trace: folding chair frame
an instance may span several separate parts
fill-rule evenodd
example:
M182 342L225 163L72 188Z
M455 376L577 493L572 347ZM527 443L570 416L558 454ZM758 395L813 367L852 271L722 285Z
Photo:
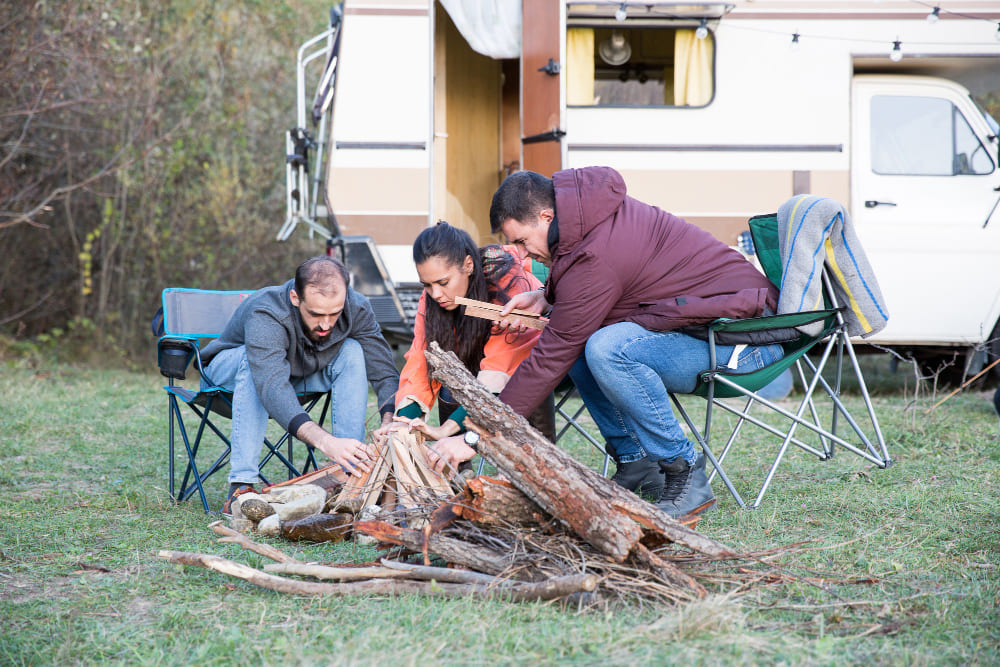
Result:
M222 469L228 461L231 451L231 441L212 421L210 416L213 412L222 415L215 401L222 401L222 411L232 413L232 394L221 387L215 387L198 392L187 390L174 384L175 379L171 378L166 388L168 395L168 459L169 493L174 502L179 503L189 499L197 490L206 514L210 511L203 484L207 478ZM286 430L275 444L266 437L263 442L266 452L259 463L260 475L264 483L269 483L262 470L273 457L279 460L286 468L289 480L318 467L313 448L307 446L306 460L301 471L294 464L293 445L294 439ZM199 472L197 457L206 427L214 433L225 445L224 450L208 468ZM184 445L188 462L180 486L176 489L175 452L175 434L178 430ZM325 398L318 424L322 426L329 408L330 396L328 392L305 395L304 409L310 413L321 398ZM198 418L197 432L193 440L189 437L180 406L181 402L187 404ZM280 449L287 444L287 457Z
M185 373L192 363L201 376L211 382L201 358L200 340L204 338L216 338L231 314L221 310L212 314L213 322L200 322L197 331L176 332L171 330L170 313L167 302L167 293L193 293L234 297L250 295L251 291L218 291L181 288L168 288L164 290L164 332L158 342L158 364L162 374L168 378L168 384L164 386L168 399L168 482L170 498L177 503L187 500L197 491L206 513L210 511L204 487L205 480L223 468L229 460L232 443L211 419L212 414L227 418L232 416L232 393L221 386L213 386L196 391L179 386L176 381L185 379ZM301 470L294 465L293 444L295 439L286 431L275 443L265 437L263 444L266 450L259 464L262 479L267 482L262 470L274 458L283 464L290 479L318 467L313 448L306 445L306 459ZM200 470L196 460L206 432L214 433L224 445L222 452L207 468ZM299 399L307 412L311 412L321 399L325 397L319 422L322 427L330 404L330 392L311 392L299 394ZM176 441L178 432L184 445L187 463L179 488L176 483L177 473L175 467ZM180 407L181 403L188 405L197 418L198 424L192 439Z
M755 393L770 380L766 380L750 390L733 379L756 374L737 374L726 369L717 370L715 333L739 328L745 320L720 320L709 327L710 369L700 374L700 385L694 392L705 396L707 402L704 431L699 431L675 395L671 394L672 402L714 467L710 481L717 473L740 507L747 507L745 502L726 473L722 464L737 438L744 422L749 422L781 438L782 442L751 507L755 509L759 506L789 446L794 445L822 460L831 460L838 445L883 469L893 464L854 350L849 338L842 311L833 294L825 269L822 277L832 309L799 314L805 319L814 314L818 319L832 318L833 323L814 339L767 368L779 365L790 366L788 356L792 355L805 394L794 413ZM853 417L840 399L845 350L857 380L872 427L875 444ZM738 420L718 458L710 447L713 410L716 406L737 416ZM760 403L791 421L785 432L749 414L755 403ZM822 427L814 401L814 392L820 386L833 403L830 429ZM861 442L860 447L837 435L841 415ZM800 425L819 438L819 448L815 447L794 436ZM834 351L836 360L836 374L832 387L822 375ZM741 411L721 399L728 397L743 396L748 400ZM807 356L809 350L824 341L819 363L815 363ZM788 322L788 314L754 319L765 325L767 320L780 320L783 324ZM755 373L769 378L761 369ZM809 368L808 377L803 367Z

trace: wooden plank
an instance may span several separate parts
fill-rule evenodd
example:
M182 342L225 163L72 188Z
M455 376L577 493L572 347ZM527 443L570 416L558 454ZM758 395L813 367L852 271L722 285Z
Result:
M498 320L503 307L492 303L474 300L463 297L455 297L455 303L466 307L465 315L492 320ZM540 330L544 329L548 320L540 315L519 309L515 309L509 314L520 319L525 326Z

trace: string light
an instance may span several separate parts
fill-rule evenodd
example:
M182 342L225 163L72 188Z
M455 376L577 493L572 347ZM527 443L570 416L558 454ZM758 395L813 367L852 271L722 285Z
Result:
M708 36L707 19L702 18L700 23L698 27L695 32L696 39L702 40Z
M997 30L994 34L994 38L998 41L1000 41L1000 23L998 23L997 26Z
M890 60L894 62L898 62L902 59L903 55L901 49L901 41L896 39L893 43L892 51L890 53Z
M930 23L936 23L939 19L939 15L941 10L939 6L935 6L929 14L927 15L926 20Z
M800 33L793 33L791 42L789 48L794 51L798 50L800 46Z
M618 9L616 11L614 17L619 22L624 22L627 17L627 7L625 2L622 2Z

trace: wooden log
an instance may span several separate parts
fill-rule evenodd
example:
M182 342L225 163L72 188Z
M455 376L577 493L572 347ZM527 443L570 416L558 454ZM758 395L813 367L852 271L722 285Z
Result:
M536 526L546 520L546 515L542 509L508 480L483 476L468 479L465 491L453 500L456 514L481 526L500 525L508 525L528 527Z
M351 476L342 488L335 501L329 503L330 510L337 511L359 512L363 505L370 490L376 486L381 489L381 484L377 483L383 466L388 465L387 456L388 445L376 445L376 456L368 471L364 472L359 476Z
M216 533L223 536L217 541L221 543L235 543L246 549L254 552L281 563L296 563L300 561L269 545L259 543L250 539L245 535L228 527L221 521L216 521L208 526Z
M666 539L697 552L717 557L735 556L732 549L686 527L645 501L581 464L547 440L522 417L500 401L471 375L452 352L446 353L433 341L425 353L434 378L448 387L458 402L466 408L473 430L480 433L479 453L500 469L514 485L552 516L565 524L580 537L617 562L622 562L636 549L648 532L655 539Z
M350 477L338 464L332 464L288 480L273 484L265 485L262 493L266 493L272 489L297 484L314 484L330 492L337 489L347 482Z
M436 581L419 581L392 579L382 579L337 583L303 581L276 576L218 556L188 552L160 550L158 556L174 563L202 567L245 580L260 587L278 592L303 595L333 595L337 596L391 594L420 594L441 597L463 597L470 596L528 601L550 600L580 592L594 590L598 582L596 575L573 575L554 578L543 582L518 584L509 586L496 586L478 583L474 584L451 583Z
M359 521L354 524L354 531L374 537L380 541L403 546L417 553L422 553L426 550L439 556L449 563L460 565L476 571L495 575L504 572L510 563L507 555L492 549L468 543L458 539L440 535L431 535L425 539L424 531L403 528L380 521Z

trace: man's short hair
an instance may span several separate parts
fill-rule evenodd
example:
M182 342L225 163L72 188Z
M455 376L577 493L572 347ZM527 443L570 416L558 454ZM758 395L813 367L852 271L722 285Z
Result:
M512 218L522 223L536 216L544 209L549 208L555 211L555 194L552 180L538 173L526 170L513 173L506 177L493 196L490 211L491 233L500 233L503 222Z
M305 299L305 287L312 287L324 295L328 295L337 290L341 286L345 288L349 285L349 275L345 266L342 261L334 257L326 256L315 256L301 263L295 273L295 289L300 298Z

